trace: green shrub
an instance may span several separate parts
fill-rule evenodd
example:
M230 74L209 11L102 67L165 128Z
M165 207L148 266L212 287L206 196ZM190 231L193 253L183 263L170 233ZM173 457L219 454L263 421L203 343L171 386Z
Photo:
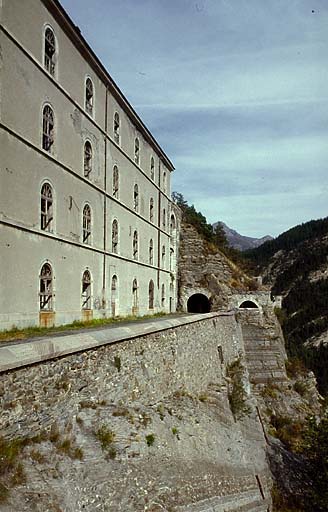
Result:
M102 425L95 433L96 438L100 441L102 449L105 450L107 449L114 443L116 436L115 432L109 429L106 425Z
M155 441L155 435L153 434L149 434L145 436L145 438L146 442L149 447L153 445Z

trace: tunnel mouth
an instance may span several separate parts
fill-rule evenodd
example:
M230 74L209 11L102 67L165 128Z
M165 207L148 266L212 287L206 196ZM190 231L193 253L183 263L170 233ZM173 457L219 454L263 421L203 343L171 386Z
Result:
M187 303L187 311L191 313L206 313L210 312L211 309L211 305L209 300L206 295L199 293L197 293L190 296Z
M252 301L248 300L246 300L239 305L239 309L258 309L258 307L256 303Z

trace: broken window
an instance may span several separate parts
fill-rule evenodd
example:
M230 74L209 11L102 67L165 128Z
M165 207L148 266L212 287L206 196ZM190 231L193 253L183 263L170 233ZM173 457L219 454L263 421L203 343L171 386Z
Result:
M48 105L46 105L43 110L43 120L42 143L42 148L47 151L51 153L51 149L54 142L54 116L52 108Z
M133 259L137 260L138 258L138 235L137 231L134 231L133 238Z
M153 265L153 241L151 238L149 245L149 264L152 265Z
M45 263L42 267L40 275L40 289L39 296L40 306L40 310L44 310L51 311L53 308L53 275L51 266L49 263Z
M86 79L85 88L85 109L88 114L92 116L93 114L93 108L94 98L93 85L92 81L89 77Z
M133 199L133 203L134 209L137 213L138 212L139 206L139 197L138 186L136 183L134 186Z
M53 76L55 76L55 63L56 45L54 33L51 28L47 27L45 31L44 45L44 65L46 70Z
M134 278L132 287L133 299L133 307L136 308L138 307L138 284L136 278L135 280Z
M83 209L83 243L90 244L91 242L91 210L90 205L86 204Z
M153 198L150 198L149 215L149 219L152 223L154 219L154 202Z
M165 265L165 247L163 244L162 249L162 266L164 269Z
M84 175L87 179L88 178L92 170L92 147L90 142L88 141L86 141L84 147Z
M163 227L165 230L166 224L166 212L165 208L163 209L162 222Z
M154 307L154 284L152 280L150 280L149 285L149 309L153 309Z
M118 145L120 142L120 123L119 114L116 112L115 111L114 118L114 140Z
M41 229L47 231L52 231L53 223L53 197L52 188L49 183L45 183L41 189Z
M113 198L114 196L117 200L119 196L119 174L118 167L115 165L113 168Z
M151 156L150 172L151 179L154 180L155 167L154 158L152 157Z
M116 219L112 221L112 252L116 254L118 253L118 223Z
M140 152L139 139L137 138L135 139L134 156L134 160L137 165L139 165L140 161Z
M91 276L89 271L85 270L83 274L82 281L82 309L85 309L90 310L91 308Z

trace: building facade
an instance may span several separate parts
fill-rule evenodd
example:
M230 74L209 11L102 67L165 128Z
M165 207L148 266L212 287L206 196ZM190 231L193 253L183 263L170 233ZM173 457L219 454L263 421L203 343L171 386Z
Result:
M176 297L178 219L170 197L170 179L173 168L172 164L60 5L56 0L0 0L0 73L0 252L1 262L0 285L0 330L33 325L49 326L94 318L176 311Z

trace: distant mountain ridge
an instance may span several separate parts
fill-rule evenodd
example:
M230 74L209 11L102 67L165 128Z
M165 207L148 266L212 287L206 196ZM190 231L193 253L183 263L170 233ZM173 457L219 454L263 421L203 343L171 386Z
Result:
M264 236L261 238L256 238L243 235L239 234L236 230L234 230L221 221L219 221L213 224L213 229L219 224L221 224L224 230L225 234L230 246L238 250L243 251L256 248L268 241L274 239L269 235Z

